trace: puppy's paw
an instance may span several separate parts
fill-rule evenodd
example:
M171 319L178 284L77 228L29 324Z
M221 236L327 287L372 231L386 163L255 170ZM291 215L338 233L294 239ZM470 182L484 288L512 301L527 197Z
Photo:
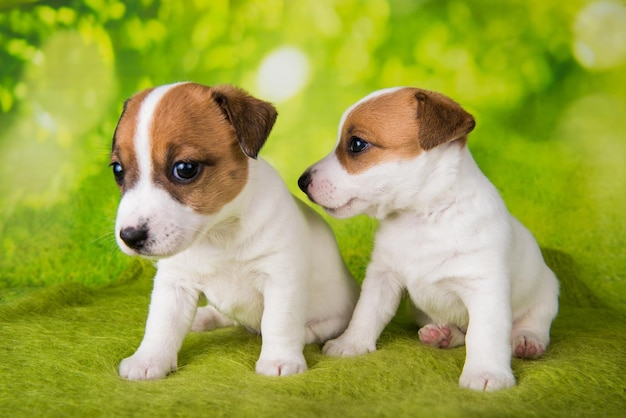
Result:
M152 355L145 355L137 351L134 355L123 360L120 364L119 369L119 373L121 377L130 380L152 380L162 378L177 367L177 360L175 356L173 359L167 359L160 356Z
M222 314L210 305L199 307L196 312L193 322L191 326L191 331L196 332L208 331L212 330L236 325L236 323Z
M509 371L503 371L490 371L468 372L462 372L459 383L461 387L467 388L478 391L492 392L511 387L516 384L513 374Z
M462 330L455 326L441 326L433 324L429 324L421 328L418 332L419 337L421 342L427 345L438 348L453 348L464 344L465 340L465 334Z
M439 326L430 324L419 329L418 334L421 342L428 345L438 348L445 348L449 347L452 337L452 333L450 328L446 326Z
M543 355L546 351L546 347L536 335L530 332L521 332L513 336L512 341L512 349L515 356L522 358L537 358Z
M304 356L300 355L299 357L294 356L294 357L279 359L263 358L259 358L256 364L256 373L269 376L286 376L303 372L307 370L307 365Z
M340 357L351 357L366 354L375 351L376 349L375 343L371 344L360 342L356 342L342 336L336 339L327 341L323 347L322 351L325 355Z

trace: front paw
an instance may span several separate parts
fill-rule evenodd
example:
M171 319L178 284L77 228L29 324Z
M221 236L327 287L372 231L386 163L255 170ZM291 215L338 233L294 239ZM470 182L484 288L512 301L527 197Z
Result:
M336 339L327 341L322 350L323 353L330 356L341 357L352 357L369 353L376 350L375 342L373 343L366 343L359 341L354 341L348 338L342 336Z
M119 370L120 377L130 380L151 380L163 378L171 371L176 369L177 365L177 358L169 359L156 355L149 355L137 352L133 356L126 358L120 363Z
M511 387L516 385L514 375L509 371L503 370L501 371L492 371L464 372L462 374L459 382L461 387L467 388L478 391L492 392Z
M256 372L259 374L269 376L285 376L300 373L307 370L307 365L303 355L286 358L275 359L271 358L259 358L256 364Z

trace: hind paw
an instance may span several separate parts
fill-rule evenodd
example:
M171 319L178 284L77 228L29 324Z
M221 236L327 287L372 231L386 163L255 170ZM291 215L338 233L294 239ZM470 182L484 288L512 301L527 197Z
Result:
M438 348L453 348L464 344L465 340L465 334L462 330L455 326L451 326L445 325L441 326L433 324L429 324L421 328L418 333L421 341L425 344Z
M445 326L427 325L418 330L419 337L421 342L428 345L439 348L447 348L450 344L452 336L450 328Z
M546 347L536 336L529 333L521 334L514 337L512 342L512 346L513 352L516 357L525 358L537 358L543 355L546 351Z

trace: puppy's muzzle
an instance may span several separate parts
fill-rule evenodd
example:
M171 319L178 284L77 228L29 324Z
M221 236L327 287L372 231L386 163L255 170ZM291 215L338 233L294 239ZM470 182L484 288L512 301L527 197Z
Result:
M120 230L120 237L125 244L130 248L137 251L143 248L146 243L148 239L148 229L146 225L142 225L138 227L126 227Z

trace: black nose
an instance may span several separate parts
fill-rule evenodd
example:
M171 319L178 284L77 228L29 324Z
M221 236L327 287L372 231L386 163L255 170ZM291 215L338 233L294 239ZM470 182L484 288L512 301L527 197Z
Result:
M299 187L303 192L308 194L308 193L307 189L311 182L311 175L309 171L304 172L298 181L298 185Z
M120 233L120 237L124 242L127 246L135 250L141 249L145 244L147 240L148 236L148 229L146 225L143 225L138 228L132 227L128 227L121 229Z

